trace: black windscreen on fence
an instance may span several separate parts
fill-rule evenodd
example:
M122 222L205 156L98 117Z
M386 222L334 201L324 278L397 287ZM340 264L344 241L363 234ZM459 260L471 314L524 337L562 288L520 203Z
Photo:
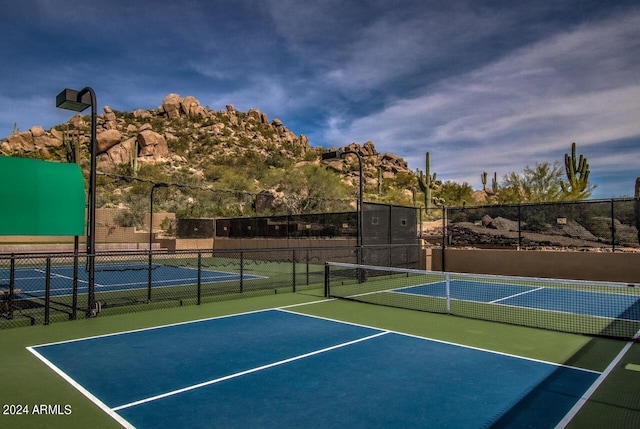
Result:
M363 245L409 244L413 244L417 243L418 237L418 209L413 207L396 206L384 204L368 203L363 203Z
M227 238L356 238L358 234L358 211L354 212L328 213L238 218L216 219L216 237ZM362 233L363 245L412 244L418 243L418 209L413 207L407 207L365 202L363 206L363 229Z
M262 217L240 218L216 219L216 237L225 238L294 238L317 237L333 238L338 237L344 238L357 237L357 212L345 212L343 213L335 213L277 216Z
M210 238L214 237L214 219L188 219L182 218L177 220L177 238Z
M447 219L447 244L453 246L499 247L533 249L555 247L562 248L583 249L610 248L614 250L622 248L638 248L638 224L640 217L635 199L618 199L614 200L599 200L471 207L451 207L446 209Z

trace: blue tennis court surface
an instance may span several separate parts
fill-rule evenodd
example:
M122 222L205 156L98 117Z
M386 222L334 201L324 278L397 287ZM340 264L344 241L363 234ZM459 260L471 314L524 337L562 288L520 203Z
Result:
M503 305L600 317L622 320L640 321L640 294L609 293L542 286L528 286L513 284L490 283L451 279L448 290L445 281L437 282L395 289L392 292L451 299Z
M262 311L53 344L30 347L31 351L123 425L136 428L333 427L439 427L460 428L487 427L495 424L506 427L554 427L598 378L599 373L362 326L297 314L283 310Z
M113 264L104 266L98 265L95 272L95 282L96 292L103 292L144 288L148 288L148 265L144 263L135 263L131 264ZM153 288L196 284L198 271L194 268L157 265L152 270ZM44 296L46 273L43 268L17 268L15 272L15 288L29 295ZM71 295L74 275L72 266L56 266L51 268L51 296ZM240 280L240 274L220 271L202 269L201 274L201 283L209 283ZM78 267L78 293L87 293L88 285L88 274L84 267ZM10 273L8 269L1 269L0 274L0 283L4 284L8 283ZM259 276L244 274L242 280L249 280L263 278Z

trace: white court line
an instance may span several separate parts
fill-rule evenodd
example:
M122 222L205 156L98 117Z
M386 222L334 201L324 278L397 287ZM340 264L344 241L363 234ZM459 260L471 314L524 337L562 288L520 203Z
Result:
M52 277L61 278L71 280L73 280L73 277L68 276L56 273L52 271L51 274ZM35 269L35 271L42 274L46 274L46 271L41 269ZM79 279L77 280L80 282L84 282L86 283L87 281Z
M276 310L318 319L355 326L376 330L382 330L386 332L430 342L434 342L458 347L473 350L489 353L495 355L504 356L529 361L557 367L566 368L600 375L600 371L568 365L514 354L468 345L413 334L397 331L375 326L335 319L306 313L302 313L286 309L290 306L285 307L281 307L274 309ZM326 301L316 301L309 304L325 302Z
M236 373L194 385L161 394L112 408L112 411L117 411L146 403L200 388L256 372L302 359L361 342L369 340L389 333L387 330L373 335L311 352L286 359Z
M125 429L135 429L135 427L126 420L120 416L81 385L34 349L33 347L27 347L28 350L46 365L50 368L66 381L74 387L106 413L112 418L122 425Z
M515 297L527 294L538 291L546 288L542 287L538 287L540 288L533 289L515 294L489 302L490 303L497 303L501 301L507 300Z
M593 394L618 364L630 348L635 341L628 341L619 353L589 388L556 426L555 429L564 429L591 397ZM640 330L634 335L633 339L636 340L640 337Z
M32 346L31 347L35 348L63 344L108 337L135 333L153 330L157 330L165 328L204 322L220 319L228 318L275 310L274 308L268 308L266 309L262 309L216 316L205 318L172 323L163 325L159 325L143 328L134 329L103 334L60 341L48 343L44 343Z

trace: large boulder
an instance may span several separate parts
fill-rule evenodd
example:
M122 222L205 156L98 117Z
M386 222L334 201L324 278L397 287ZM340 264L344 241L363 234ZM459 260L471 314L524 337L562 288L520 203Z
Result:
M103 108L104 112L103 116L106 121L116 121L116 117L115 113L111 107L109 106L104 106Z
M7 138L7 143L9 147L11 152L31 152L35 150L33 135L29 132L23 132L25 133L13 134Z
M180 116L181 101L182 101L181 97L177 94L172 93L168 95L163 99L161 108L162 108L169 118L176 118Z
M188 96L181 100L180 104L183 112L187 116L191 118L200 117L204 116L205 113L203 108L200 104L199 101L192 96Z
M34 126L29 131L12 135L7 138L6 146L4 145L9 153L18 153L22 152L26 153L30 153L38 151L46 151L46 148L53 147L60 147L62 144L62 140L56 137L56 135L48 133L40 126Z
M97 134L97 144L98 154L106 152L114 146L118 144L122 140L122 136L118 130L114 129L110 129Z
M137 153L135 153L136 143L136 138L132 137L110 148L107 152L107 154L112 163L117 164L126 164L130 162L132 156L137 156Z
M248 113L249 118L251 118L255 120L260 123L264 123L267 124L268 122L268 118L266 114L261 112L260 110L255 108L251 108Z
M487 226L491 228L504 231L518 231L518 222L501 217L495 217Z
M161 135L151 130L147 129L138 134L136 138L140 148L140 156L158 158L165 158L169 153L168 146L165 138Z

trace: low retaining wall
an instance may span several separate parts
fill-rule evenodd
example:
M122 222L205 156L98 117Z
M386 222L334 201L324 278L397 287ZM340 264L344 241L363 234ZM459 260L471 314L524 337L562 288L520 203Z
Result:
M277 249L300 248L340 247L353 247L357 244L355 239L261 239L257 238L249 239L237 239L215 238L215 249L224 250Z
M476 250L458 249L446 249L444 253L444 270L454 272L551 278L622 282L636 285L640 284L640 253L621 253L538 251L496 250L480 249ZM425 257L425 265L427 269L439 271L443 270L442 250L438 249L427 249Z

